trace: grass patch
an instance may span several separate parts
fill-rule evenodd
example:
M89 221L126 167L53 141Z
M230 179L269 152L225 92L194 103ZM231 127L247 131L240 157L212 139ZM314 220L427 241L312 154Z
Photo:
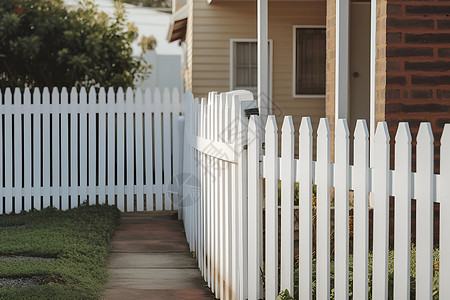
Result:
M0 288L0 299L99 299L105 288L105 284L108 278L107 267L111 238L120 221L120 213L117 208L105 205L87 206L83 205L77 208L65 211L60 211L53 208L47 208L41 211L25 212L15 215L8 215L0 216L0 255L7 255L47 257L53 257L57 259L52 262L24 260L13 261L9 260L0 260L0 277L16 278L40 275L43 279L42 285L16 288Z

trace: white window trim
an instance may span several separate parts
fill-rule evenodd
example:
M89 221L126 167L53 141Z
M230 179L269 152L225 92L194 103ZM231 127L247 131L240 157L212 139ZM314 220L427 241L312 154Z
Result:
M234 89L234 59L233 44L237 42L257 42L257 38L234 38L230 39L230 50L229 75L229 89L230 91ZM269 38L269 92L271 100L272 98L272 85L273 75L272 77L273 69L273 40ZM270 110L271 112L272 103L270 103Z
M292 51L292 97L295 98L317 98L322 99L326 97L326 94L320 95L312 94L314 95L304 94L296 94L296 40L296 29L301 28L326 28L326 26L324 25L295 25L293 26L292 35L292 46L293 44Z

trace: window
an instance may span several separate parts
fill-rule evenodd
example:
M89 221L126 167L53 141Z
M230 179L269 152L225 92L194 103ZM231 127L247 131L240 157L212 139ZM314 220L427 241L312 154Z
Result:
M294 69L294 96L321 96L325 95L325 74L326 52L326 35L325 28L316 28L294 27L294 47L295 60Z
M248 40L231 40L230 67L230 90L243 89L251 91L256 97L257 91L257 71L258 67L257 58L257 43L255 39ZM269 40L269 87L271 84L271 40Z
M252 91L255 95L257 88L257 43L252 41L241 41L233 43L234 52L233 83L233 89L246 89Z

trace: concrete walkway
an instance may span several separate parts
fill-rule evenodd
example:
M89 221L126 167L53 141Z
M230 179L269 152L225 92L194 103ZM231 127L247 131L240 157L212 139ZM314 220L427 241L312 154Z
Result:
M165 212L151 212L147 213L122 213L121 224L112 240L112 248L109 265L110 278L105 295L105 299L146 299L150 300L157 299L180 299L193 300L214 299L213 295L205 283L189 250L184 233L182 221L177 220L176 214Z

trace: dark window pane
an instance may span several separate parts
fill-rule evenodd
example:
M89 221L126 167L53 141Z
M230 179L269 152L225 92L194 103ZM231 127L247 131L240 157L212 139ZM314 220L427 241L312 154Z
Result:
M325 95L325 68L326 56L325 29L319 28L296 28L296 85L295 89L297 95L305 94L308 95Z
M256 87L257 83L257 42L236 42L236 51L235 82L235 88L244 87L242 88Z

